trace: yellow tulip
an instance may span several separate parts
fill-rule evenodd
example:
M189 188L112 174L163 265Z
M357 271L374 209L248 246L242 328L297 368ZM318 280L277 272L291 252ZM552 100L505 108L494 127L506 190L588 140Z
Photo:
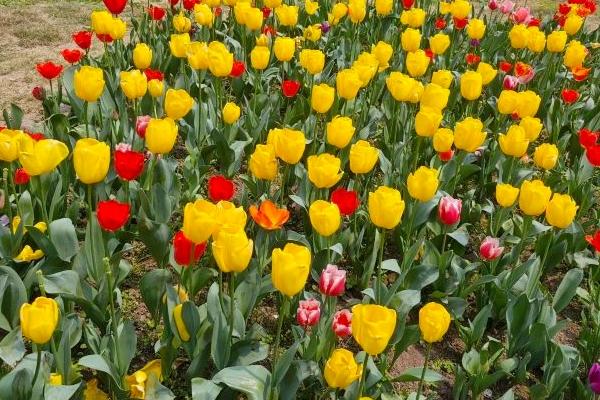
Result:
M518 106L516 110L517 113L520 118L529 117L533 117L537 112L539 108L541 101L541 97L531 90L526 91L518 93Z
M85 138L77 140L73 152L73 161L75 170L79 179L86 184L94 184L103 181L107 174L110 164L110 147L105 143L92 138Z
M81 66L74 74L74 87L76 96L85 101L90 102L95 102L103 94L105 82L104 79L103 70L97 67L85 66Z
M550 188L544 185L544 183L540 180L534 180L532 181L524 181L521 186L519 196L519 207L523 212L525 214L529 216L536 216L540 215L545 211L551 196L552 192Z
M370 143L364 140L359 140L351 146L349 155L350 165L350 170L355 174L364 174L368 173L373 169L379 158L379 153L378 149L370 145Z
M528 30L530 33L528 44L527 46L530 51L537 53L543 52L546 46L546 36L537 26L533 26L528 28Z
M570 68L581 67L588 53L588 49L578 41L572 39L567 46L564 56L563 62L566 67Z
M244 231L240 229L235 230L225 229L220 229L212 243L212 250L213 256L220 270L225 273L232 272L242 272L247 268L252 256L253 248L253 241L249 239Z
M442 120L442 114L438 109L430 107L422 106L421 107L420 111L416 114L415 119L415 129L418 136L425 137L432 137L439 127Z
M269 131L266 142L274 147L276 156L288 164L295 164L299 162L305 150L306 140L304 133L302 131L285 128L282 129L276 128Z
M276 8L275 9L275 15L277 19L282 26L289 27L293 27L297 24L298 18L298 6L283 4Z
M404 51L410 52L418 50L420 47L421 38L421 34L419 30L411 28L407 28L406 30L402 32L401 37L401 44ZM430 42L431 44L431 39Z
M58 373L51 373L49 379L48 383L53 386L59 386L63 384L63 382L62 375Z
M470 15L472 7L468 0L454 0L450 5L450 12L454 18L459 19L464 19Z
M312 155L308 157L307 162L308 175L310 182L318 188L330 188L339 182L343 174L340 170L341 164L341 160L338 158L328 153L317 155Z
M424 75L430 62L430 59L423 50L418 50L413 52L409 52L406 57L406 67L411 77L419 77Z
M400 72L394 71L386 78L386 86L388 90L392 95L396 101L401 101L414 103L418 103L424 90L423 85L418 81Z
M375 0L375 8L377 15L385 16L390 14L393 10L393 4L394 4L393 0Z
M191 20L184 15L181 11L178 14L173 17L173 26L177 32L182 33L186 33L190 31L191 27Z
M332 12L330 15L329 21L332 25L336 25L340 20L348 14L348 6L343 3L339 2L334 4L332 8Z
M274 42L273 50L277 59L282 62L290 61L293 58L295 50L295 40L291 38L287 37L277 37Z
M306 0L304 3L305 10L308 15L313 15L318 11L319 7L319 3L316 1Z
M336 80L336 88L338 96L342 98L347 100L351 100L355 98L359 90L362 86L362 82L360 79L360 77L356 71L351 69L343 69L337 73Z
M348 5L348 15L352 23L356 24L362 22L366 15L366 0L349 0Z
M247 215L242 206L236 208L235 204L229 201L221 200L216 204L216 214L215 218L217 222L217 225L212 234L213 238L217 236L221 230L226 230L229 232L234 232L242 230L245 228L247 221Z
M314 24L308 26L304 29L303 36L306 39L312 42L317 42L322 36L322 30L320 24Z
M564 23L563 29L568 35L572 36L578 33L582 26L583 26L584 20L583 18L578 15L574 14L572 14L567 17Z
M436 130L433 136L433 146L436 152L441 153L450 151L454 142L454 134L452 130L447 128L440 128Z
M19 156L19 143L21 136L25 135L23 131L19 130L3 129L5 130L0 131L0 160L7 162L11 162L17 160Z
M262 11L258 8L254 7L250 7L245 10L245 14L244 19L245 24L248 29L254 31L260 30L261 26L262 28L263 16Z
M413 173L409 174L407 181L407 186L410 196L422 202L426 202L432 199L437 191L439 183L438 177L439 173L437 169L421 166Z
M525 25L521 24L517 24L512 27L508 34L510 41L511 46L515 49L522 49L527 47L529 39L530 33Z
M543 126L539 118L531 117L525 117L521 119L519 124L525 131L527 139L531 142L535 141L539 136Z
M141 71L136 69L131 71L124 71L120 72L120 86L123 92L127 98L132 100L137 99L142 97L146 94L147 88L147 80L144 74L141 73Z
M333 104L335 96L335 92L334 88L324 83L323 83L313 86L311 93L311 105L312 109L319 113L327 113Z
M436 84L444 88L448 89L453 81L453 76L451 72L447 70L439 70L432 73L431 83Z
M110 400L107 394L97 387L98 385L98 380L94 378L86 382L85 387L85 391L84 389L83 396L84 400Z
M58 140L50 139L45 139L36 141L29 136L24 134L19 136L18 140L19 144L19 161L29 176L34 176L41 175L52 171L68 156L69 151L66 145Z
M498 111L502 114L512 114L517 108L519 104L519 97L518 93L512 90L503 90L500 94L498 99L497 104Z
M425 20L426 12L422 9L414 7L407 10L402 10L400 21L402 24L410 26L412 28L418 28L422 26Z
M405 208L405 204L398 190L385 186L380 186L373 192L369 192L368 201L368 207L369 217L372 223L379 228L388 229L394 229L400 222Z
M301 66L305 69L312 75L314 75L322 72L325 62L325 56L323 52L319 50L303 49L300 53L299 58Z
M208 201L201 199L199 199L194 202L187 203L184 208L183 222L183 226L182 230L186 238L187 238L196 244L201 244L207 241L218 227L217 213L217 209L216 205Z
M271 180L276 178L278 167L274 146L269 144L264 145L258 144L255 149L249 160L249 168L253 176L258 179Z
M383 71L389 67L389 61L393 54L393 49L391 45L383 41L379 41L376 45L372 45L371 52L377 59L379 63L379 72Z
M396 325L396 311L392 309L379 305L371 304L359 304L352 307L352 334L354 338L364 351L372 356L382 353L385 349L394 332Z
M154 375L157 380L162 381L161 364L161 359L149 361L142 369L135 372L131 375L126 376L125 382L129 389L129 397L133 399L146 399L146 386L150 375ZM101 391L100 397L103 399L103 395Z
M34 343L40 345L47 343L51 339L59 320L59 310L57 302L54 299L41 296L36 298L32 304L26 303L22 304L20 310L20 320L22 335Z
M502 151L505 155L519 158L526 154L529 143L526 136L524 129L517 125L511 125L506 134L500 134L498 140L500 147Z
M483 79L481 74L477 72L473 71L467 71L461 76L460 81L460 88L462 97L468 100L474 100L478 99L481 95L482 91Z
M161 80L155 79L153 79L148 82L148 91L152 97L156 98L161 96L164 90L164 84Z
M338 115L334 117L331 121L327 123L326 128L327 142L332 145L340 149L342 149L347 146L350 142L355 132L355 129L352 123L352 119L348 117Z
M433 302L429 302L419 310L419 327L423 340L428 343L432 343L441 341L448 330L451 320L451 316L443 305Z
M118 40L123 39L124 36L126 32L126 22L119 18L114 18L112 21L111 29L110 31L110 35L113 40Z
M486 28L484 21L478 18L470 19L466 28L467 35L472 39L481 40L485 34Z
M534 157L533 157L535 165L541 168L548 170L554 168L558 160L559 152L558 148L555 144L544 143L538 146L537 146L534 152Z
M568 37L565 31L560 30L558 31L553 31L547 36L546 47L549 52L554 52L556 53L561 52L564 50Z
M327 237L332 235L339 229L341 222L341 215L338 206L334 203L323 200L316 200L309 206L309 215L311 224L314 230L322 236Z
M178 128L173 119L167 117L162 119L151 119L148 124L146 129L145 142L146 146L151 153L156 154L165 154L171 151L176 141L178 132Z
M420 99L421 108L427 107L432 108L441 112L447 105L450 92L449 90L438 85L434 83L431 83L426 85Z
M201 26L212 27L214 20L214 15L211 9L207 4L202 3L194 5L194 18L196 22ZM247 2L243 4L248 4Z
M249 2L243 1L245 2L237 2L234 7L233 9L236 22L241 25L245 25L245 20L247 13L247 12L251 7L251 6L250 2Z
M444 53L448 48L450 44L450 39L448 35L441 33L439 33L429 38L429 43L431 50L434 54L440 55Z
M484 62L480 62L478 65L476 72L480 74L482 78L482 84L485 85L489 84L496 76L498 71L489 64Z
M261 46L257 46L252 49L250 54L251 64L254 69L260 70L264 70L268 65L270 57L270 51L268 47Z
M519 188L514 187L507 183L500 183L496 185L495 196L496 200L500 206L507 208L512 206L516 201L519 194Z
M292 297L301 292L305 285L310 271L311 263L311 255L310 251L307 247L293 243L287 243L283 249L279 248L272 249L272 266L271 277L273 286L285 296Z
M481 147L485 140L487 135L485 131L483 131L483 124L479 119L475 119L471 117L467 117L467 118L457 123L456 123L454 131L454 143L457 149L466 151L471 153L476 151L480 147Z
M241 114L241 110L239 106L232 102L227 102L224 107L222 111L223 119L226 124L230 125L236 122L239 118Z
M208 45L204 42L192 42L188 45L187 52L187 59L188 63L192 69L197 70L205 70L209 68L210 63L209 54L209 50Z
M348 350L339 348L341 349L335 349L327 361L324 368L324 377L329 387L336 389L343 389L349 386L361 377L363 366L356 363L353 353Z
M577 205L573 198L567 194L561 194L555 193L552 198L548 203L545 213L546 219L549 224L557 228L562 229L567 228L573 221L578 209Z
M15 261L22 262L28 262L37 260L43 257L44 255L43 251L39 249L38 249L34 251L32 247L29 245L25 245L23 249L21 251L14 259Z
M188 342L191 338L184 321L182 313L183 311L183 304L177 304L173 310L173 318L175 321L176 326L179 336L183 342Z
M270 46L271 41L270 40L270 36L268 36L264 34L260 34L256 39L256 46L261 46L266 47Z
M133 51L133 58L134 64L137 69L144 70L150 67L152 61L153 53L151 48L147 44L143 43L138 43L135 47Z
M177 58L185 58L187 55L187 48L191 41L189 33L184 33L180 34L171 34L169 45L172 55Z
M182 118L187 115L194 105L194 101L185 89L168 89L166 93L164 106L167 116L172 119L175 120Z
M282 5L282 0L265 0L264 3L265 6L269 8L274 9Z
M351 69L357 73L361 82L361 87L366 87L379 70L379 62L375 56L370 53L362 52L358 57L356 61L352 64Z

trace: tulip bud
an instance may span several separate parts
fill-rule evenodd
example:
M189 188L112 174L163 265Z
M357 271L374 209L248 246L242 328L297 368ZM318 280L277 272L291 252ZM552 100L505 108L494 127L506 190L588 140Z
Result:
M143 115L145 116L138 116L136 120L136 133L142 138L144 138L146 133L146 129L152 117L148 115Z
M300 300L298 306L296 318L298 323L305 328L316 325L320 318L320 303L316 299Z
M332 328L337 337L344 337L348 336L352 334L352 313L346 309L342 309L334 314Z
M438 207L438 215L441 221L446 225L452 225L459 222L461 213L462 206L462 202L460 199L456 199L450 196L445 196L440 199Z
M328 264L321 274L319 285L319 289L321 293L330 296L338 296L342 294L345 289L346 275L346 271L338 269L337 265Z
M499 239L493 237L487 236L482 242L479 249L481 257L482 258L487 261L493 260L497 258L503 253L504 247L499 246Z
M45 97L45 92L43 88L39 86L35 86L32 90L32 96L36 99L40 101L43 101Z

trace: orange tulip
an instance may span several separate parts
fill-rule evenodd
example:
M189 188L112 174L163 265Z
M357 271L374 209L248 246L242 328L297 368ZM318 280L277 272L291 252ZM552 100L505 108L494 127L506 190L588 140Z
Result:
M576 66L571 69L572 74L574 79L579 82L585 80L588 76L591 70L591 68L587 68L579 66Z
M258 225L267 230L275 230L279 229L288 221L290 214L288 210L284 208L279 209L274 203L269 200L264 200L258 208L254 205L250 206L249 211L252 218Z

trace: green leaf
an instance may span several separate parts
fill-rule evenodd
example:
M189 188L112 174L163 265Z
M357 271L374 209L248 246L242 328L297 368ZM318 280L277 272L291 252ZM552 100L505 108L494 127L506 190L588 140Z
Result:
M228 367L218 372L212 379L217 384L224 384L231 388L247 395L249 400L264 400L268 398L271 378L270 372L262 366L254 365L249 366L244 366Z
M575 268L568 271L561 282L554 296L552 306L557 313L563 310L569 303L576 293L576 291L584 276L583 270L579 268Z
M145 274L140 281L140 292L144 302L154 319L158 318L160 306L166 291L166 286L171 280L171 273L165 269L155 269Z
M0 342L0 358L8 365L13 368L24 356L26 352L25 347L22 336L20 326L18 326L8 333Z
M257 363L267 358L269 353L269 345L256 341L243 340L235 343L232 347L231 354L231 366L244 366Z
M52 221L49 226L50 240L55 248L60 259L67 262L71 260L73 256L75 256L79 250L79 245L75 228L72 222L69 218L63 218Z
M4 317L4 324L0 325L0 328L8 331L19 324L19 312L21 305L27 301L27 294L26 289L20 277L13 269L6 266L0 266L0 301L1 313ZM7 320L10 324L10 326L4 326Z
M416 367L414 368L410 368L406 370L400 375L392 380L394 382L407 382L418 381L420 380L423 369L422 367ZM437 372L431 369L427 369L424 377L424 381L430 383L434 383L443 380L443 376Z
M300 344L297 340L293 345L289 347L279 359L275 367L273 376L273 380L274 386L279 386L279 384L287 372Z
M44 275L44 285L47 292L51 294L67 294L78 297L81 292L79 275L75 271L67 270L50 275Z
M200 377L191 379L192 400L215 400L221 392L222 388L211 381Z
M78 390L82 384L75 384L73 385L46 385L44 391L44 399L61 400L67 400L71 399Z

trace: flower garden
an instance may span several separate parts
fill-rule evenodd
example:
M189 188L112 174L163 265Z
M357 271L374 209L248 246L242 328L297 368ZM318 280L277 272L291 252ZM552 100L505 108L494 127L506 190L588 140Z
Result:
M600 30L589 23L596 12L595 0L565 0L550 15L535 15L527 5L509 1L337 0L172 0L160 2L103 0L67 48L57 49L65 62L36 61L41 84L31 91L43 109L43 131L33 132L23 128L23 112L16 104L4 110L0 138L2 181L0 240L0 399L30 400L109 399L240 399L263 400L290 399L595 399L600 393L600 216ZM126 288L134 288L138 298L130 299Z

